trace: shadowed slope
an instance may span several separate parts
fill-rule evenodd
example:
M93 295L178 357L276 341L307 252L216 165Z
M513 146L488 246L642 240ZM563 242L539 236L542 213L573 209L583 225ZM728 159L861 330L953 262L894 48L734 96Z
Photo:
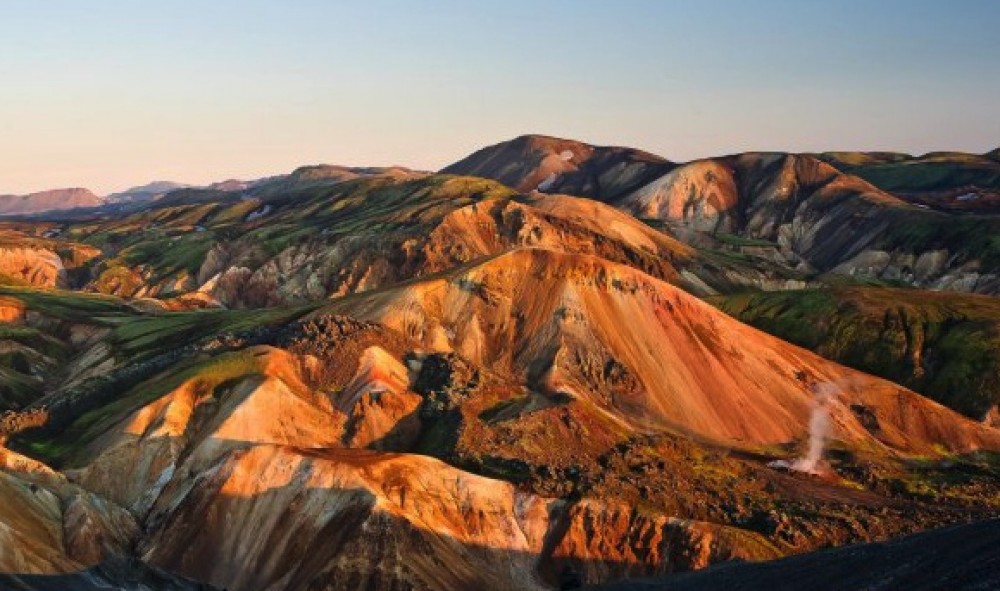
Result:
M87 491L40 463L0 447L0 572L33 573L69 573L103 560L125 555L138 536L139 530L134 518L123 509Z
M189 580L154 568L132 559L113 559L87 569L73 573L49 575L13 574L0 574L0 587L14 591L209 591L217 591L217 588L202 583Z
M603 591L778 591L803 589L838 591L844 589L935 591L945 589L957 591L994 589L1000 587L1000 553L995 552L1000 540L1000 521L991 520L979 523L952 527L921 533L884 543L860 545L822 551L759 564L728 564L697 573L681 574L667 579L616 583L594 588Z
M281 589L545 589L545 572L571 560L605 565L595 580L632 573L666 572L687 569L728 558L757 558L775 555L758 536L740 534L727 528L638 513L622 506L591 502L578 504L521 493L511 484L466 473L426 457L351 450L312 452L257 445L236 450L212 463L193 486L177 481L166 488L148 522L153 532L141 545L143 560L232 590ZM669 554L672 544L702 549L692 554ZM602 522L602 546L592 540L594 522Z

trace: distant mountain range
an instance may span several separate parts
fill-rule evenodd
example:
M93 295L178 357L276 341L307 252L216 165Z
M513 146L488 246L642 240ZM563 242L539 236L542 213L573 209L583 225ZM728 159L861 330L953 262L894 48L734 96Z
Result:
M753 153L715 157L680 163L635 148L592 145L575 140L539 135L525 135L483 148L442 169L440 173L486 177L518 190L569 194L617 204L631 200L627 208L637 213L663 206L661 191L654 190L654 181L667 179L668 173L687 181L694 170L706 172L711 185L718 177L709 170L720 164L725 168L749 160L759 163L779 155L823 163L841 174L860 191L856 179L928 208L961 210L1000 209L1000 147L981 155L956 152L936 152L918 156L894 152L854 152L834 151L815 154ZM304 166L288 174L251 180L230 179L203 186L167 181L155 181L102 197L84 188L56 189L24 195L0 195L0 216L25 215L107 206L115 210L140 208L176 191L190 190L177 198L211 199L212 193L280 193L292 187L323 186L357 178L387 173L404 174L415 172L402 167L353 167L323 164ZM649 197L654 192L654 203L636 203ZM645 198L638 193L646 187Z
M250 180L228 179L203 186L199 186L169 181L156 181L102 197L82 188L58 189L23 195L0 195L0 216L31 216L55 212L87 212L96 208L106 213L117 213L140 210L170 195L171 199L163 203L207 201L244 194L256 196L263 196L283 193L287 191L326 186L349 180L379 175L390 175L398 177L415 174L412 170L402 167L353 167L322 164L301 167L288 174Z

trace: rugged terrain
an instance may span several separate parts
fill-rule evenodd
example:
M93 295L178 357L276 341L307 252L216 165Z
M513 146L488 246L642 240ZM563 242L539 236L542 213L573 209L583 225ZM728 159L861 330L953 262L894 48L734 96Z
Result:
M993 533L1000 510L1000 433L996 426L999 309L993 296L925 290L927 286L993 294L990 234L961 235L962 227L996 224L988 210L925 209L912 195L850 173L849 166L879 166L891 156L747 154L678 165L636 150L531 136L484 149L438 174L401 169L310 166L271 179L176 190L99 209L8 220L2 227L0 285L0 537L0 583L28 589L83 588L358 589L570 589L628 578L661 577L736 560L754 562L971 521ZM967 180L959 171L934 187L910 187L923 195ZM878 248L890 258L885 267L856 266ZM804 564L828 564L822 554L806 554ZM705 576L752 568L723 566ZM910 274L886 270L906 260Z

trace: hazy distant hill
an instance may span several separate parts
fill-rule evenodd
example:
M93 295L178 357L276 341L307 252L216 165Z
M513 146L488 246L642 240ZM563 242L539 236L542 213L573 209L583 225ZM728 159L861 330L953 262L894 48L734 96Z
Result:
M82 188L68 188L44 191L25 195L0 195L0 215L30 214L48 211L63 210L85 207L95 207L103 204L103 200L89 190Z
M106 201L109 203L129 203L153 201L174 190L190 187L191 185L169 181L156 181L143 185L130 188L124 191L107 196Z

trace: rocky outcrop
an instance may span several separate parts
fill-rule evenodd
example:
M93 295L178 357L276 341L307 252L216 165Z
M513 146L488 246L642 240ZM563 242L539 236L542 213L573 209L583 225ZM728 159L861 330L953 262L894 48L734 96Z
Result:
M87 245L38 237L7 229L0 229L0 279L41 287L55 287L64 288L68 286L68 271L82 266L99 255L101 250Z
M44 287L64 287L66 283L66 271L59 255L51 250L27 248L8 248L0 248L0 273L32 285Z
M70 483L61 475L41 464L0 447L0 549L0 572L48 574L73 572L106 559L125 556L138 535L137 524L128 512Z
M20 299L5 297L0 297L0 324L19 324L24 322L26 307Z
M620 207L637 217L676 221L696 230L712 232L733 232L740 220L738 205L739 194L732 172L721 163L708 160L683 165L618 201Z

